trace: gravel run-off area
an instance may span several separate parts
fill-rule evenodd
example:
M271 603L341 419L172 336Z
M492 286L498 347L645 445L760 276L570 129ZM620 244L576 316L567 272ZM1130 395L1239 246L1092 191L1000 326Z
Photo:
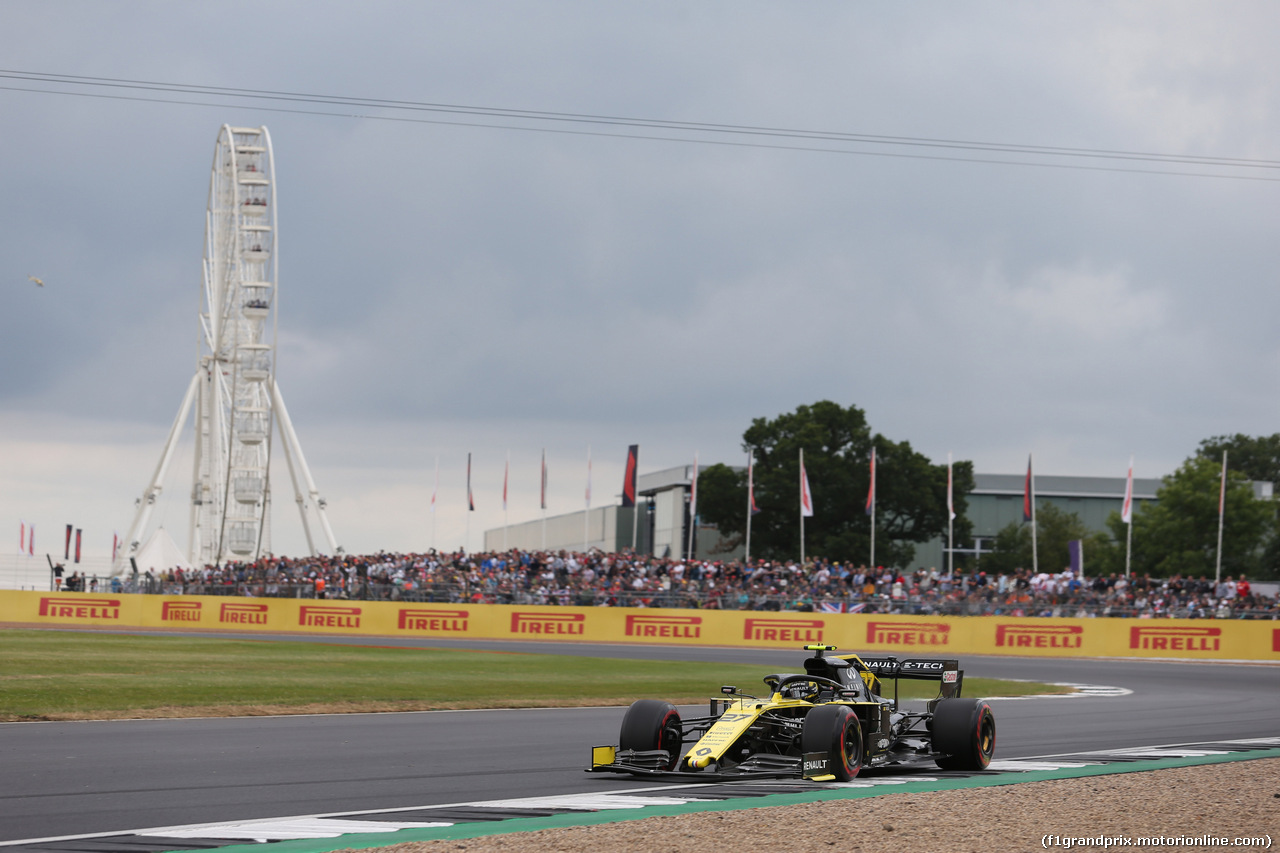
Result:
M1269 836L1271 842L1247 849L1267 849L1280 844L1280 759L1259 759L1189 767L926 793L892 794L800 805L708 812L455 840L406 843L378 849L378 853L456 853L590 851L605 853L702 853L745 849L793 852L833 850L849 853L978 852L1065 849L1062 845L1043 847L1047 834L1074 839L1112 837L1111 850L1125 845L1113 839L1164 836L1188 836L1184 843L1141 847L1145 850L1193 850L1220 849L1190 839ZM1104 849L1077 845L1070 849Z

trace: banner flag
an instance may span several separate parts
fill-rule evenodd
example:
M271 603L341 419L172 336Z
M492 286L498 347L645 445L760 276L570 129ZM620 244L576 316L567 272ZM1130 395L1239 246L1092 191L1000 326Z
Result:
M948 457L947 482L947 508L949 517L952 521L957 517L954 509L953 490L953 468L950 453Z
M1225 495L1227 479L1227 453L1224 451L1220 485L1219 513L1220 519L1225 516Z
M635 507L636 501L638 454L638 445L629 445L623 483L621 507L626 508Z
M20 521L20 537L19 554L26 552L26 528L25 521Z
M869 516L874 515L876 494L876 450L874 446L872 447L870 461L870 483L865 506L865 514Z
M1133 498L1133 457L1131 457L1126 482L1121 515L1122 521L1126 524L1132 523Z
M749 512L751 516L757 514L761 511L757 505L754 496L754 488L753 479L754 463L753 454L749 454L748 461L748 484Z
M1033 478L1032 457L1029 455L1028 467L1024 485L1024 497L1023 512L1024 522L1029 522L1033 520L1034 516Z
M800 493L801 511L802 517L812 517L814 513L813 503L806 471L803 460L803 452L801 449L800 460Z
M64 560L70 560L70 546L73 528L73 524L67 524L66 529L64 549Z
M113 531L112 561L115 562L117 558L118 554L119 537L117 531Z
M540 503L540 509L545 510L547 507L547 475L546 452L544 447L542 451L541 472Z
M690 507L689 511L692 529L693 521L696 516L697 492L698 475L699 473L698 454L696 451L692 471L690 497Z
M1215 587L1221 580L1221 568L1225 519L1225 496L1227 484L1227 466L1228 452L1224 449L1223 456L1220 485L1219 506L1219 517L1215 563Z
M81 544L82 530L78 528L75 531L75 551L74 562L78 564L81 560Z
M30 525L28 531L28 556L34 556L34 525Z
M475 511L475 508L471 483L471 469L472 455L469 451L467 458L467 462L466 483L468 511Z
M1083 576L1083 557L1082 540L1077 539L1068 541L1069 564L1069 568L1078 580Z

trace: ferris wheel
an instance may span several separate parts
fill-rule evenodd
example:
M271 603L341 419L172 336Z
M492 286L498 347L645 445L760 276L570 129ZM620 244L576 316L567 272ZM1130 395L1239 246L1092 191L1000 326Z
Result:
M254 560L270 550L271 454L277 423L308 546L313 555L317 553L309 516L318 516L331 553L340 552L275 379L278 292L277 213L274 158L268 129L224 126L219 131L211 172L206 216L197 367L151 481L138 506L118 572L129 556L135 555L184 424L194 406L195 437L188 556L193 565L217 564L231 559Z

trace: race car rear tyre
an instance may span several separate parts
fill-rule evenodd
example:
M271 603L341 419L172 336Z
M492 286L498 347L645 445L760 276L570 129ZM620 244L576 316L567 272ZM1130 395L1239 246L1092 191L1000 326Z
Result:
M680 757L683 735L681 719L675 706L667 701L647 699L634 702L627 711L622 721L619 744L621 750L644 751L665 750L671 755L665 770L674 770Z
M828 757L828 771L839 781L849 781L858 775L861 768L863 753L862 730L857 716L849 707L842 705L819 705L811 710L805 718L801 736L801 750L803 754L822 753Z
M941 699L935 708L931 731L933 752L944 754L935 760L940 769L978 771L988 768L994 752L996 736L994 717L989 705L979 699Z

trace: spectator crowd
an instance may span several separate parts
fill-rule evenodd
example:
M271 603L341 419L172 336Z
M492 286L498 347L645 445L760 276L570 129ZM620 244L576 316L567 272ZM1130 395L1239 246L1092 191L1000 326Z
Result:
M625 553L511 550L502 552L345 555L292 558L269 557L253 562L145 573L111 581L112 592L128 592L539 605L613 606L786 611L862 612L882 614L1174 618L1280 618L1276 597L1260 594L1244 576L1216 583L1210 578L1132 576L1075 577L1070 571L1035 574L1028 570L990 576L981 571L949 577L936 569L907 571L817 559L805 563L771 560L683 560Z

